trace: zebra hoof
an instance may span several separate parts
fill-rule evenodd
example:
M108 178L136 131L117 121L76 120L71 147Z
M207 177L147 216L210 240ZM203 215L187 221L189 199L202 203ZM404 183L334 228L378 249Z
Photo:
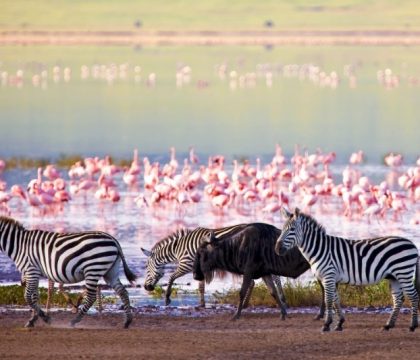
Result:
M168 306L171 304L171 299L169 298L168 297L165 301L165 305Z
M34 323L32 321L28 321L24 326L26 328L33 328L34 327Z
M384 331L390 331L388 330L392 327L389 325L385 325L383 328Z
M124 322L124 329L128 329L130 325L132 322L132 318L128 319Z
M343 328L340 326L338 326L333 330L338 331L343 331Z
M51 324L51 317L48 315L46 315L42 317L43 321L48 324Z
M414 332L416 328L417 327L411 326L409 328L410 332Z
M330 331L330 327L328 325L324 325L322 329L322 332L329 332Z

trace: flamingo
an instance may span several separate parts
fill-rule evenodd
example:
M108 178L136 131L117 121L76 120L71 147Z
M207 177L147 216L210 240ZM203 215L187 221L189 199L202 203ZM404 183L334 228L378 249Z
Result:
M364 155L363 151L359 150L358 152L352 153L349 159L350 164L354 164L353 165L357 164L361 164L364 160Z

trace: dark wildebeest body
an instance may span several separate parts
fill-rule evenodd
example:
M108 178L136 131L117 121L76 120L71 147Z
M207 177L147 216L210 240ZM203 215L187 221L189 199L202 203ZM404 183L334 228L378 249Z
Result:
M288 251L284 257L280 257L275 253L274 249L277 238L281 235L281 230L271 225L262 223L250 223L243 230L231 236L228 235L217 239L214 237L203 243L198 249L194 264L193 271L194 279L211 281L215 270L221 270L230 272L236 274L243 275L243 281L240 292L240 299L237 311L233 317L233 320L239 318L242 310L244 298L253 279L263 278L264 282L272 274L294 278L298 277L310 268L309 264L300 252L298 248L294 248ZM322 303L320 313L317 318L322 317L324 312L324 303ZM276 294L271 293L275 298Z

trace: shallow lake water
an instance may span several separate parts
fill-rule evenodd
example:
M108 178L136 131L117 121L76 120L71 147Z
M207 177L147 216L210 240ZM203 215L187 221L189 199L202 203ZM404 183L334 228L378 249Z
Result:
M138 148L141 157L148 156L151 161L168 162L169 147L175 146L179 164L187 157L189 147L194 146L203 165L210 153L226 155L226 169L231 175L233 159L249 160L254 166L257 156L265 165L271 160L276 142L280 144L289 159L298 143L303 151L335 151L337 158L330 169L337 184L352 152L363 149L366 162L357 168L376 185L386 179L397 191L396 179L415 163L420 154L419 141L418 96L420 81L420 49L416 47L350 47L330 46L308 47L288 46L276 47L236 46L200 47L196 46L116 47L2 46L0 50L0 158L15 157L57 159L62 155L101 156L108 154L117 159L129 159L134 148ZM120 172L115 179L122 199L116 203L99 201L90 193L77 195L56 214L45 214L14 198L9 203L11 214L27 227L58 231L102 230L110 233L120 240L130 266L139 276L138 284L143 284L146 259L139 247L151 248L153 244L182 226L190 228L201 226L213 228L237 223L260 221L282 226L281 215L262 212L263 203L248 204L240 209L233 207L222 212L215 210L208 199L195 204L175 204L139 209L133 200L144 190L141 182L138 188L127 188ZM420 211L418 202L404 201L407 208L396 221L389 215L384 219L360 217L349 220L343 216L343 205L330 197L310 208L311 212L331 233L352 238L391 234L409 237L420 247L419 226L410 222ZM0 175L7 185L20 184L25 188L30 180L36 178L36 170L10 169ZM10 260L0 253L0 283L17 283L20 277ZM393 172L383 164L383 156L391 151L403 153L405 165ZM227 278L210 283L207 294L241 284L240 279ZM152 298L142 289L130 289L138 304L162 304L163 300ZM177 286L188 291L198 288L190 274L177 280ZM189 304L198 300L194 294L174 298L174 304ZM301 198L291 196L291 206L301 206ZM300 280L309 282L312 278L308 272ZM61 169L63 177L68 178L67 169ZM164 285L172 265L161 281Z
M181 227L194 228L200 226L212 228L247 222L267 222L281 228L283 221L279 213L266 213L262 211L263 201L240 207L231 206L221 212L213 207L208 199L204 198L199 202L180 205L176 203L168 203L154 207L138 207L134 201L137 195L144 190L141 182L137 188L128 188L123 181L121 172L114 177L122 199L118 202L102 201L95 198L92 191L86 193L73 194L70 202L64 204L63 209L53 214L43 214L41 209L30 207L19 199L12 199L9 205L12 216L20 221L28 228L37 228L54 231L78 231L95 229L108 232L117 238L121 244L129 265L139 277L138 284L143 285L145 274L146 258L141 251L140 246L149 249L158 241ZM390 214L383 218L374 218L369 221L367 217L358 217L351 219L344 217L342 204L329 195L312 207L310 211L326 228L329 233L354 239L391 234L409 237L420 247L419 226L409 221L420 211L420 204L406 200L407 209L396 221ZM173 306L196 305L199 297L194 293L198 284L189 274L178 279L175 286L180 289L181 295L173 298ZM374 183L396 176L394 172L382 165L360 165L358 169ZM5 172L2 177L9 185L16 184L26 186L30 180L36 177L36 170L13 169ZM20 277L13 264L4 254L0 254L0 283L19 283ZM211 294L215 291L224 291L232 287L239 288L242 279L229 277L217 279L207 286L206 298L211 300ZM143 288L131 288L130 292L136 305L164 305L163 299L150 296ZM331 169L335 181L339 182L344 166L334 164ZM160 284L165 285L174 265L169 265ZM312 273L308 272L296 281L305 282L313 280ZM300 197L291 197L290 207L299 206ZM405 172L408 167L402 167L399 172ZM61 173L66 178L66 171L62 168ZM121 278L126 282L121 268Z

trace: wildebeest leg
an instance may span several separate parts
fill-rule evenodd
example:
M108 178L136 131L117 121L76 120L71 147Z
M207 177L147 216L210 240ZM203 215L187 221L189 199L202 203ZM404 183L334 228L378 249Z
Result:
M287 313L286 308L286 304L282 301L277 289L277 288L274 283L271 275L267 275L269 276L265 276L262 278L270 292L273 297L276 301L278 305L281 310L282 319L283 321L286 317Z
M314 320L319 320L323 318L324 318L325 312L325 290L323 285L321 281L318 280L318 283L321 288L321 293L322 291L321 298L320 309L319 314L314 317Z
M242 309L243 307L244 300L250 285L253 280L250 275L244 274L243 276L243 280L239 295L240 295L240 297L238 307L236 312L234 315L231 319L232 320L236 320L240 318Z
M167 305L168 306L171 302L170 295L171 297L172 286L175 280L180 277L190 272L190 269L187 270L183 268L179 268L179 266L171 275L169 279L168 284L165 295L165 305Z
M243 308L247 308L249 306L249 302L252 294L253 289L255 285L255 281L252 279L251 278L251 282L246 294L244 301Z
M203 280L204 281L199 281L199 285L200 301L200 305L201 307L205 307L205 281Z

